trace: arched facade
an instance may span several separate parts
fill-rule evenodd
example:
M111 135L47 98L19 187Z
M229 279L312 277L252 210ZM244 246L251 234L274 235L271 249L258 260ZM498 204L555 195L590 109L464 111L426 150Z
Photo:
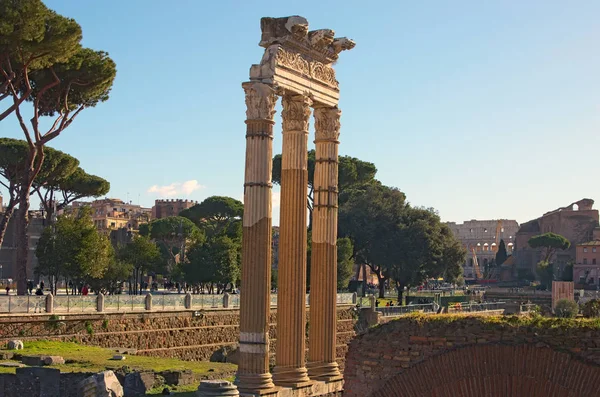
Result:
M564 320L558 328L556 319L537 319L504 317L440 315L404 316L372 328L351 340L346 356L344 374L344 397L440 397L569 396L600 396L600 355L596 343L600 338L600 327L596 322L587 320Z
M475 345L443 353L420 363L388 380L377 390L371 393L369 397L395 397L400 396L423 397L471 397L550 396L600 396L597 380L600 375L600 367L578 361L572 355L547 348L540 348L530 345Z

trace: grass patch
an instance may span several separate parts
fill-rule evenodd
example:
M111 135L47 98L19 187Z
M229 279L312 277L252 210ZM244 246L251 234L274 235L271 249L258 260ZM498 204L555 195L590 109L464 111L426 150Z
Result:
M93 346L86 346L70 342L48 341L25 341L23 349L17 353L24 355L55 355L62 356L67 363L63 365L52 366L63 372L97 372L108 369L115 370L127 366L134 371L149 371L160 372L166 370L191 370L196 374L217 373L235 371L237 365L226 363L200 362L185 361L172 358L164 358L130 355L123 361L114 361L109 359L116 353L112 350ZM0 373L14 373L16 369L0 367Z
M600 329L600 318L566 318L546 317L539 315L520 316L516 315L483 316L479 316L467 313L453 314L446 314L433 316L414 313L407 316L420 323L435 322L448 324L457 321L464 320L465 317L474 317L483 324L491 326L502 326L518 328L521 327L527 327L545 329L558 329L562 330L571 329Z

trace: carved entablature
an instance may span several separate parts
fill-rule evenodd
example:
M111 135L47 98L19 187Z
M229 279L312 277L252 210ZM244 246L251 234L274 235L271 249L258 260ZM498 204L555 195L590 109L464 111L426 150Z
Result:
M260 65L253 65L250 71L251 80L274 85L285 91L311 95L316 102L335 107L339 100L339 85L332 65L338 58L338 54L342 51L351 49L356 45L352 40L345 38L335 38L334 31L327 29L309 31L307 19L298 16L280 18L261 18L262 37L260 45L266 48Z

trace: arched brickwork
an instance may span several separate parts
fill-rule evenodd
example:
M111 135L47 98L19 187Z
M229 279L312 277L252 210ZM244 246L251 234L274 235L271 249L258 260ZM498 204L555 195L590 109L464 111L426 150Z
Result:
M476 345L455 350L430 358L391 378L379 389L369 395L369 397L396 397L400 396L421 397L498 397L525 396L529 397L568 396L600 396L600 368L574 359L571 354L558 352L548 348L525 345L516 346L504 345Z
M485 317L452 315L405 316L373 328L351 340L346 357L344 375L344 397L434 397L575 396L600 396L600 327L596 321L507 317Z

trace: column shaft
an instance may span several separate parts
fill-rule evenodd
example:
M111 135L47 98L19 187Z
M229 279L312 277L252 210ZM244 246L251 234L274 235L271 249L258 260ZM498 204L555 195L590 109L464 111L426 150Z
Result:
M307 220L307 189L308 185L307 152L308 126L311 102L309 98L301 95L283 96L283 144L282 155L280 221L278 284L277 338L276 349L276 366L273 372L275 383L282 386L299 387L309 381L305 365L306 301Z
M269 369L269 321L270 307L272 202L271 201L272 148L274 116L277 97L271 86L261 83L243 83L246 96L247 113L246 158L244 198L242 265L242 273L240 303L240 357L236 382L240 391L251 392L260 392L274 387Z
M313 379L327 381L341 377L336 360L336 337L337 315L336 311L337 291L337 241L338 199L338 142L341 112L336 108L317 108L315 111L316 159L314 181L314 204L312 216L312 236L310 294L309 361L308 366L309 376Z

